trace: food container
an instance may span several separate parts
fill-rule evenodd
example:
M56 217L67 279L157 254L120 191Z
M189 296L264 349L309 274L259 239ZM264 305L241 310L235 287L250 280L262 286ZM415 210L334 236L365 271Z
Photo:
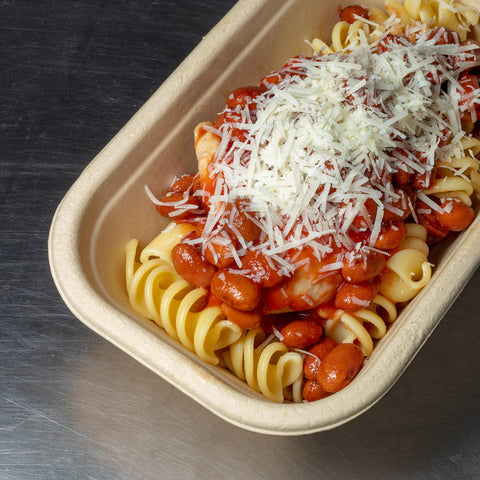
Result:
M206 364L175 341L151 321L141 318L129 305L125 284L125 245L133 237L145 246L167 223L157 214L144 190L145 183L158 193L168 186L174 176L197 171L193 145L194 126L201 121L214 119L225 103L226 95L235 87L257 83L265 74L280 67L286 59L302 52L311 53L308 41L318 36L328 41L331 29L337 19L337 3L324 0L242 0L231 10L83 172L60 204L52 223L49 241L49 253L52 275L66 304L81 321L208 409L232 424L256 432L279 435L301 435L334 428L356 417L376 403L392 386L415 356L474 272L480 261L480 226L478 218L469 229L434 253L435 273L431 282L404 310L378 345L355 380L345 389L325 399L313 403L277 404L267 400L225 370Z

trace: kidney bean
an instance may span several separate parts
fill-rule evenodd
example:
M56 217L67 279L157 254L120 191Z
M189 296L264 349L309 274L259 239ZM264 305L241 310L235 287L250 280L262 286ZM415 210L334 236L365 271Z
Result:
M306 69L302 62L303 62L303 58L310 59L311 57L296 56L289 59L282 67L281 72L284 72L288 77L293 75L298 76L302 78L306 78Z
M244 142L247 138L248 133L247 129L241 128L233 124L239 124L243 123L242 116L240 113L227 109L218 116L214 124L216 128L220 128L221 126L225 124L224 128L228 128L230 140L229 141L229 146L231 146L235 141ZM253 113L251 115L253 118Z
M442 212L434 211L434 214L441 226L451 231L463 231L472 223L474 216L474 212L472 208L460 201L455 199L446 199L441 202Z
M394 185L398 187L405 187L411 180L412 174L412 170L410 166L406 163L405 159L409 157L410 153L404 148L400 147L396 147L390 152L390 156L394 159L396 166L392 178Z
M272 287L278 284L283 278L273 264L268 261L264 254L259 251L248 250L246 254L242 258L242 268L248 270L252 273L255 280L259 279L259 283L264 287Z
M375 297L376 291L371 283L365 283L359 284L355 283L345 282L336 293L334 303L336 308L348 311L354 311L368 306Z
M388 34L383 36L380 40L378 44L377 49L379 53L383 53L387 51L392 49L392 45L407 45L408 41L403 36L392 34Z
M262 318L261 314L255 310L251 311L241 311L232 307L226 303L222 303L220 307L222 312L227 318L229 320L237 325L242 328L247 329L255 328L260 326Z
M426 241L437 241L446 237L449 233L449 229L442 226L436 217L434 211L428 205L421 201L417 201L415 208L418 221L421 225L425 227L427 231L430 238Z
M185 192L190 190L191 189L193 190L194 185L197 175L191 174L187 175L184 175L173 182L170 188L170 191L175 192Z
M359 5L351 5L344 8L338 7L338 12L340 20L352 24L357 20L357 16L362 18L369 19L369 13L367 9Z
M205 258L208 262L217 267L222 269L228 267L234 263L234 258L232 252L232 248L236 248L235 247L232 242L230 245L224 243L222 238L211 237L205 244L204 253Z
M320 365L318 372L317 380L323 389L328 392L333 393L338 392L350 383L352 379L356 376L362 365L364 357L362 351L356 344L340 344L331 351Z
M303 349L307 348L320 340L323 333L323 328L315 322L310 320L296 320L291 322L282 328L280 332L283 338L282 341L286 346L290 348Z
M196 287L209 288L212 279L217 270L214 266L208 263L195 248L194 246L184 243L178 243L172 250L171 256L173 264L176 270L187 282Z
M307 380L303 386L302 394L304 401L311 402L325 398L331 394L328 392L326 392L316 380Z
M238 106L243 107L248 106L249 110L257 110L257 104L254 99L259 95L265 92L267 89L263 87L259 86L247 86L238 88L230 93L227 98L226 104L229 109L234 109Z
M214 124L214 126L218 129L225 123L241 123L242 117L240 113L230 110L227 109L222 112L218 115Z
M169 192L159 200L160 204L156 206L156 210L160 215L177 220L186 219L184 218L189 217L196 211L200 210L200 203L198 198L188 195L184 192ZM175 216L175 212L180 210L184 211L180 214Z
M466 72L476 68L480 59L480 43L477 41L468 39L460 43L463 46L469 45L475 47L459 55L450 56L450 62L454 68L463 68ZM471 63L467 68L466 63Z
M270 86L275 84L276 85L280 84L285 78L286 77L286 73L280 71L276 71L268 74L260 81L259 85L262 87L268 88Z
M202 237L203 233L206 223L206 218L202 217L200 217L196 223L195 226L195 237L198 238Z
M324 360L330 351L338 345L334 339L326 337L312 347L307 351L313 355L306 355L304 361L304 376L309 380L317 380L318 373L318 369L320 365L320 362Z
M383 219L384 222L391 220L406 219L411 212L410 203L408 199L408 195L402 190L398 188L395 188L394 191L399 196L398 200L388 203L393 207L401 211L403 213L399 214L387 209L384 210Z
M400 169L393 173L393 181L396 186L404 187L405 186L410 182L412 175L412 173L410 173L402 169Z
M378 210L378 206L374 200L369 197L365 202L364 206L366 210L366 215L363 213L359 213L352 222L353 226L360 229L363 228L367 228L375 219Z
M461 116L461 120L468 122L468 121L472 122L472 110L475 110L477 119L479 116L480 110L480 106L475 103L472 93L479 88L478 76L468 72L462 72L460 75L458 80L459 84L458 93L460 97L458 104L460 108Z
M379 235L375 243L375 248L382 250L390 250L394 249L398 247L405 237L407 232L405 225L403 221L392 221L383 225Z
M315 310L306 310L302 311L293 311L278 313L267 314L262 316L262 329L268 334L274 333L274 329L279 331L288 324L297 320L307 320L312 321L323 327L325 320L319 316Z
M371 231L367 229L358 230L355 228L350 228L348 231L348 235L352 240L355 244L356 243L368 244L370 239L371 233Z
M427 32L426 37L427 39L431 39L435 38L442 29L441 35L435 40L435 45L456 44L460 44L460 39L459 34L448 28L442 27L437 27L433 28Z
M344 265L341 272L344 279L349 282L356 283L362 283L372 279L384 269L386 262L385 255L375 251L371 251L366 254L353 258Z
M241 275L223 270L219 270L213 277L211 284L211 290L214 295L220 298L223 302L236 309L242 311L249 311L255 309L259 303L261 298L261 287L251 280Z
M435 171L431 171L429 172L425 172L421 174L419 173L414 174L412 184L413 189L422 190L430 188L433 184L435 180Z
M232 223L233 227L227 227L233 238L234 237L241 236L245 242L253 241L259 238L261 231L260 227L255 223L251 219L242 208L238 208L234 216L233 214Z

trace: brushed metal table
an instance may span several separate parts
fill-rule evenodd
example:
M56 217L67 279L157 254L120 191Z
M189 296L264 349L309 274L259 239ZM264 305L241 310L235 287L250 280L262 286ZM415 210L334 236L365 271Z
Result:
M59 297L50 275L47 256L47 236L52 216L63 195L98 151L107 143L201 39L234 4L234 0L151 0L38 2L31 0L7 0L0 2L0 145L0 480L47 479L191 479L195 478L256 479L473 479L480 478L480 327L479 312L480 273L476 274L397 384L381 401L357 419L332 431L301 437L275 437L251 433L225 423L84 326L68 310Z

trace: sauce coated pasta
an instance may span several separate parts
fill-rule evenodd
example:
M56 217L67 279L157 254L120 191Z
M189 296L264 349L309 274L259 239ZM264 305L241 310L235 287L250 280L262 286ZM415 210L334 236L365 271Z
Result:
M449 0L386 0L384 8L355 5L341 8L329 42L312 39L313 56L297 56L253 85L239 88L228 94L225 107L214 121L200 123L193 132L199 172L178 177L162 195L145 187L158 212L172 223L140 251L136 239L127 245L126 279L128 295L133 308L208 363L223 367L273 402L315 401L339 391L351 382L406 303L413 298L430 282L434 268L429 259L431 246L472 224L480 190L479 162L480 46L467 38L470 28L478 22L478 12Z

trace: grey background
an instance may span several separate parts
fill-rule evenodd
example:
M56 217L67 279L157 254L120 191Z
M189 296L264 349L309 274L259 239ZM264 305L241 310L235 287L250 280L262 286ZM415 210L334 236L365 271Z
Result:
M72 316L58 295L48 270L47 234L56 206L86 165L136 111L208 31L234 5L234 0L132 1L65 0L61 2L1 0L0 5L0 369L0 479L188 479L192 478L259 479L316 478L337 479L480 479L480 354L479 299L480 273L476 274L420 353L391 391L376 405L360 417L332 431L301 437L274 437L243 431L222 421L94 333Z

